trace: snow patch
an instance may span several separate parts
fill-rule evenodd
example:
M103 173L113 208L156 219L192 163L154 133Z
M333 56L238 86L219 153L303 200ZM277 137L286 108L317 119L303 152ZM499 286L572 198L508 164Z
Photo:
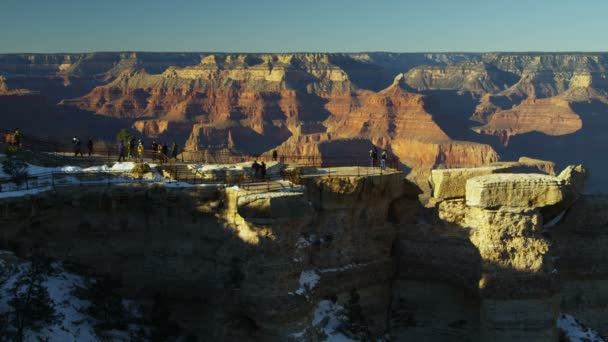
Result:
M289 293L292 294L301 295L305 295L311 292L315 288L319 281L320 277L318 273L314 270L308 270L306 271L302 271L300 275L299 282L300 287L293 292Z
M357 342L354 340L349 338L338 331L340 327L347 319L345 309L341 306L328 300L322 300L317 305L314 312L313 325L317 330L325 335L324 341L331 342Z
M28 195L32 195L48 191L52 189L52 187L48 186L49 187L44 187L32 189L18 190L14 191L10 191L0 192L0 198L6 198L19 197Z
M604 341L600 335L600 334L585 326L581 323L574 317L570 315L566 314L560 314L560 317L557 321L557 327L568 337L569 341L574 342L597 342Z
M562 211L561 213L551 220L545 224L544 223L543 228L548 228L553 227L559 223L562 219L565 214L565 211Z

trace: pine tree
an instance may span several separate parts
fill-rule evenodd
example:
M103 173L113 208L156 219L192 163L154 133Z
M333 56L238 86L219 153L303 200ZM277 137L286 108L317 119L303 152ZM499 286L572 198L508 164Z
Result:
M44 327L59 322L62 317L55 310L55 304L50 297L47 289L43 284L45 278L43 264L41 261L34 260L29 268L21 272L12 288L9 291L11 298L8 303L11 309L8 314L8 320L15 331L14 337L15 341L22 342L24 338L24 334L26 330L38 331Z
M6 159L2 163L2 167L4 172L12 178L10 179L18 185L27 180L28 174L27 169L28 165L20 158L19 158L17 150L13 148L8 148L6 151Z
M117 281L108 276L104 276L100 278L92 281L87 284L88 292L88 296L91 304L87 310L92 317L98 320L97 327L103 330L118 329L122 329L126 327L126 312L121 299L116 292L120 286L120 282Z

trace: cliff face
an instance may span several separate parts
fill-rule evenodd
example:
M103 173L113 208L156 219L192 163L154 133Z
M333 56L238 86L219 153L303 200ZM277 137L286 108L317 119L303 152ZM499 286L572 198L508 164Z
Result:
M179 144L193 150L221 147L255 155L275 148L286 153L323 153L315 145L305 146L307 141L338 139L341 146L350 146L348 152L357 149L346 141L364 138L380 148L386 148L409 167L427 169L443 160L450 161L446 166L468 166L495 159L494 154L515 160L525 154L535 158L555 160L560 168L575 156L585 156L578 161L591 165L608 166L582 150L555 155L550 152L563 148L564 141L608 148L593 127L605 123L600 119L608 110L608 58L605 54L573 53L396 54L392 53L325 54L315 53L263 54L189 53L124 53L0 55L0 74L6 78L4 89L25 89L37 92L54 108L39 113L47 116L58 110L71 113L70 118L77 118L76 109L116 120L150 138L177 140ZM31 131L50 128L31 116L31 124L22 126ZM92 125L82 135L106 136L116 132L99 132L98 126ZM4 117L14 115L7 109L2 109ZM547 150L527 151L541 145ZM471 144L462 144L453 140L465 140Z
M205 188L165 189L161 187L133 187L102 190L62 189L58 193L1 202L0 242L23 254L36 249L50 256L88 266L100 273L107 272L121 279L126 293L142 298L161 292L171 298L173 313L188 333L205 339L271 341L323 339L329 328L326 322L317 322L320 308L328 304L324 299L335 298L333 305L352 309L363 331L351 330L361 338L380 336L386 331L386 315L391 296L391 280L394 270L391 248L399 226L387 219L412 221L417 210L415 187L405 183L401 172L365 177L316 177L305 179L305 188L282 192L261 192L230 188L218 191Z
M302 187L283 191L250 191L236 187L215 189L207 187L175 188L136 186L121 188L62 188L57 192L33 197L1 200L0 245L24 254L37 250L49 256L85 265L99 273L109 273L123 281L125 293L142 298L161 292L171 299L171 313L190 335L221 340L313 341L342 336L357 340L373 340L382 336L397 340L520 340L557 341L559 332L556 322L562 313L572 314L595 329L606 332L606 285L603 249L606 199L601 196L579 196L587 173L581 166L569 167L557 177L538 173L512 173L532 162L526 159L519 164L467 169L445 169L433 171L434 199L424 211L416 198L420 191L398 172L364 176L339 175L303 177Z

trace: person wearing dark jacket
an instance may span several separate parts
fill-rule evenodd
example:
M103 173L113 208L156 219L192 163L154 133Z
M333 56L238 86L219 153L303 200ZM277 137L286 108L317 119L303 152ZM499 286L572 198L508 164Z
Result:
M260 165L260 176L263 181L266 177L266 164L262 161Z
M87 145L88 152L88 156L90 157L93 151L93 145L94 147L92 139L89 139Z
M176 159L177 159L178 151L178 147L175 141L173 141L171 149L171 158Z
M251 167L254 174L254 177L257 178L259 177L260 167L261 167L259 163L255 160Z
M273 161L277 161L278 155L277 150L273 150L272 155L272 159Z
M118 162L125 161L125 150L124 152L125 147L123 141L120 141L118 145L118 153L119 155Z

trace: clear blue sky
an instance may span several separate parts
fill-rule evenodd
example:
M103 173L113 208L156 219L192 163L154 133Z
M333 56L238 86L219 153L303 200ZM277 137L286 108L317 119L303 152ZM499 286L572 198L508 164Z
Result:
M608 51L608 1L604 0L376 0L215 0L0 0L0 53L17 52L156 51L202 51L257 52L313 51L326 52L381 51L407 52L448 51Z

